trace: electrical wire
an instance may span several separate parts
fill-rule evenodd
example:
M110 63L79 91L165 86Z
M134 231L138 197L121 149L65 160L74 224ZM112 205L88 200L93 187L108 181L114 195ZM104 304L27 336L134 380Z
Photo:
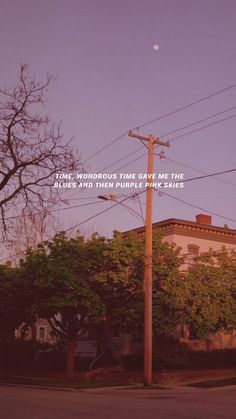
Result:
M225 118L215 121L211 123L198 128L187 132L177 136L173 137L169 140L168 141L170 142L188 135L202 130L215 125L223 122L229 119L236 117L236 113ZM147 154L143 152L143 154L117 169L116 170L117 172L125 168L139 160L144 156ZM128 157L133 154L142 149L142 147L139 147L133 152L127 154L117 161L116 161L104 169L110 168L116 164L118 162ZM203 120L199 120L191 124L189 124L189 126L194 125L199 123ZM182 130L188 126L184 126L186 127L179 128L175 130L176 132ZM160 136L157 138L162 138L166 135L168 135L168 133ZM214 116L210 116L206 118L204 118L205 120L213 117ZM198 169L193 169L196 170Z
M131 131L139 128L142 128L153 123L173 115L179 112L187 109L204 101L223 93L232 89L236 87L236 83L234 83L222 89L220 89L210 94L199 99L193 101L187 104L188 105L181 106L167 113L165 113L159 116L147 121L143 123L138 126L134 127ZM126 136L130 130L131 129L129 129L117 137L116 137L111 141L103 147L99 149L84 160L84 164L85 163L93 158Z
M212 177L224 174L231 173L236 171L236 167L235 169L232 169L219 172L208 174L192 178L187 179L182 181L184 183L191 181L196 180Z
M206 172L204 175L191 178L187 179L181 179L181 183L183 183L196 180L212 177L213 177L224 174L231 173L236 171L236 168L232 169L231 169L218 172L207 174ZM222 180L217 178L216 180ZM236 186L236 185L232 184L232 185Z
M87 158L85 159L83 163L85 163L89 160L90 160L94 157L99 154L103 151L105 150L118 141L127 135L128 131L125 132L114 139L106 145L100 149L95 152Z
M65 233L70 231L74 229L99 216L107 212L121 204L127 200L132 198L135 196L143 194L147 189L148 188L146 188L141 191L137 193L128 196L121 201L120 201L98 213L94 214L94 215L71 227L65 230ZM184 204L196 209L199 209L210 214L227 220L236 223L236 220L222 215L198 206L197 206L186 201L169 194L165 192L160 192L159 190L155 189L154 190L154 191L158 191L161 195L164 195ZM8 260L14 257L19 255L20 254L16 254L14 255L13 255L9 258L5 258L1 260L0 261L1 262ZM48 239L48 240L52 239L52 237Z
M116 203L110 207L88 218L72 227L64 231L67 232L76 228L91 220L104 213L121 204L127 200L133 198L134 196L134 194L131 195ZM147 188L145 188L145 189L139 192L136 192L135 195L140 195L145 192Z
M108 169L109 169L121 161L122 161L131 155L133 155L140 150L144 148L142 146L133 151L123 156L122 157L111 164L100 170L99 171L99 172L103 172Z
M184 204L193 208L198 209L202 211L206 212L210 214L227 220L236 223L236 220L222 215L223 214L216 213L212 211L206 209L195 205L188 202L182 199L175 197L174 196L169 194L165 192L159 191L156 189L153 189L161 194L159 195L164 195L169 197Z
M236 87L236 83L233 84L228 86L227 87L214 92L206 96L194 101L189 103L189 104L182 106L176 109L175 110L160 116L160 117L153 118L153 119L143 123L144 124L139 125L138 128L142 128L155 122L159 121L159 120L173 115L179 112L187 109L193 106L218 95L232 89Z
M190 178L185 180L181 180L182 183L184 183L196 180L212 177L219 175L235 172L236 168L232 169L231 169L214 173L208 174L201 176ZM88 203L67 207L66 207L55 209L53 209L49 212L58 212L66 210L75 209L75 208L84 207L96 204L102 203L104 201L99 200ZM21 214L23 215L14 216L6 218L6 220L15 219L25 217L30 217L30 215L28 214ZM132 193L131 197L129 194L125 199L125 200L130 198L134 196ZM43 212L36 212L38 213L34 213L34 215L43 214ZM121 204L123 201L118 202ZM136 193L135 196L137 196Z
M200 119L191 123L188 124L180 128L175 129L167 132L158 136L160 138L166 137L170 135L178 132L191 127L198 124L202 122L204 122L213 118L221 115L232 110L236 109L236 106L231 106L233 107L228 108L216 113Z
M187 132L177 136L173 137L167 141L171 142L188 135L194 133L198 132L209 127L216 125L225 121L236 117L236 114L234 114L229 116L213 122L211 123L198 128Z
M102 203L101 199L96 201L84 204L77 205L68 207L68 206L63 208L53 209L50 210L50 214L52 212L57 212L65 210L78 208L80 207L84 207L96 204ZM26 217L31 217L31 215L29 214L24 214L15 216L7 217L6 220L14 219ZM32 215L37 215L44 214L44 212L37 212Z
M145 153L144 153L135 159L134 159L128 163L122 166L115 170L118 172L123 169L135 162L139 160L143 157L147 155L146 151Z
M169 135L195 125L212 118L220 115L236 108L236 106L228 108L204 118L201 119L184 126L160 135L159 138L163 138ZM192 133L194 133L214 125L223 122L236 116L236 114L230 116L198 128L196 129L172 138L169 140L170 142L183 137ZM102 172L112 167L116 164L134 154L142 149L142 147L138 147L137 149L123 156L119 159L104 168L99 171ZM117 172L127 167L140 159L147 154L143 154L117 169ZM109 144L111 145L117 141L127 134L128 132L118 137ZM176 162L176 163L196 171L200 172L204 174L204 172L202 172L189 166ZM230 184L236 187L236 185L228 181L221 180L216 178L218 180L224 183ZM108 146L108 145L99 150L101 151L105 150ZM217 94L223 91L220 91L215 93ZM142 143L147 148L146 144ZM236 84L232 86L234 87ZM94 155L96 154L98 153L94 153ZM228 90L228 88L225 89ZM86 161L89 159L85 160Z
M138 192L131 194L123 199L123 200L116 203L110 207L107 208L102 211L99 212L77 224L65 230L62 230L66 233L76 228L97 217L102 214L107 212L126 201L127 200L140 195L144 193L145 192L147 188L146 188ZM11 257L4 258L0 260L0 263L8 260L18 256L21 255L18 253L16 254L9 256ZM54 238L52 237L50 238L46 239L48 240L52 240Z
M173 159L168 158L170 157L165 156L165 159L169 161L177 164L183 167L185 167L191 170L204 175L207 175L207 173L205 172L188 165L187 165L184 163L175 160ZM214 177L214 179L223 183L228 184L232 186L236 186L236 184L232 183L233 182L226 181L220 178Z

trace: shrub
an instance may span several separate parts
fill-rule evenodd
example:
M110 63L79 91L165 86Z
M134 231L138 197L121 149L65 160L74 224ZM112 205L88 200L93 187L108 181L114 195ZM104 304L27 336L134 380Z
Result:
M188 358L189 356L189 363L192 368L236 368L236 349L232 348L233 349L224 349L220 350L220 349L209 351L189 351Z
M62 350L60 350L56 347L51 347L44 350L42 350L38 351L36 359L35 365L37 369L45 370L50 372L55 371L60 371L65 369L66 363L66 352Z
M136 355L124 355L120 357L121 364L125 369L130 370L139 370L143 369L143 361L144 359L143 354L138 354Z
M44 349L48 347L48 345L37 342L16 340L17 341L6 343L0 343L0 367L15 368L20 368L29 367L34 366L38 351Z

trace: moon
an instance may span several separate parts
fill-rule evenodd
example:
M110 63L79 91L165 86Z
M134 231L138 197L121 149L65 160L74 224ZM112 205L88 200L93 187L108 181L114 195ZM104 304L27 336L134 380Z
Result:
M160 48L158 44L154 44L153 47L154 52L155 51L159 51Z

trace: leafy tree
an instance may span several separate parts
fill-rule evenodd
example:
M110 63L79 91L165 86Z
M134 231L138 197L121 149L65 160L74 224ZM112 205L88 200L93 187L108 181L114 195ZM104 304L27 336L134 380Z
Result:
M207 337L210 333L214 333L221 330L231 330L236 327L236 258L236 252L233 251L229 253L224 247L220 252L211 251L200 257L195 265L189 269L182 287L181 292L184 297L183 301L185 308L185 324L189 325L196 337L203 338Z
M101 298L96 291L96 282L94 279L95 272L98 270L102 252L106 244L106 240L95 235L91 239L85 240L81 235L73 239L67 239L63 233L55 236L53 240L39 246L37 250L29 252L26 259L21 265L22 286L24 287L24 293L28 296L27 300L27 304L31 313L47 319L52 329L56 335L61 337L67 344L67 377L71 379L74 377L74 358L76 343L77 339L83 335L88 329L89 325L100 322L102 317L106 310Z
M76 341L93 324L100 324L103 314L108 315L114 327L137 336L143 336L143 313L144 241L144 237L133 234L124 235L115 231L113 239L108 240L95 234L87 241L82 235L70 240L62 233L56 235L53 240L43 243L34 251L29 251L19 270L21 300L25 306L24 319L27 323L37 316L46 318L57 336L61 336L67 343L67 377L74 378L74 356ZM199 262L185 273L179 269L184 260L180 256L180 248L163 242L159 233L154 232L153 241L153 326L154 336L173 332L178 324L188 325L198 338L204 338L210 333L236 327L236 253L230 255L226 252L210 253L199 260ZM6 294L3 284L10 284L13 279L13 270L1 267L2 280L1 284L2 300ZM16 319L13 309L12 319Z
M25 310L24 305L21 298L21 291L19 281L18 269L14 268L7 264L4 265L0 265L0 341L4 343L14 340L15 336L15 329L20 326L23 322L25 317Z
M204 255L204 259L186 272L179 269L184 260L180 256L180 248L162 242L160 233L154 232L153 241L153 335L158 336L173 333L178 325L185 325L189 327L196 337L205 338L211 333L236 327L236 252L229 255L225 252ZM143 315L144 311L143 296L144 261L144 238L131 234L125 236L117 232L104 254L104 260L103 271L100 275L104 284L104 289L107 293L106 304L114 326L138 336L143 336Z
M144 270L144 237L132 233L124 235L116 231L113 239L109 242L104 254L102 271L99 275L103 286L102 290L108 312L112 320L112 324L118 329L129 332L137 336L143 336L144 318L143 320L144 306L143 290ZM161 236L158 232L154 232L153 237L153 315L154 334L166 331L173 330L177 323L177 319L174 315L168 317L168 322L166 322L166 318L170 312L170 300L168 310L164 304L160 304L164 290L167 286L171 278L180 278L179 268L183 259L179 256L180 252L180 248L161 241Z

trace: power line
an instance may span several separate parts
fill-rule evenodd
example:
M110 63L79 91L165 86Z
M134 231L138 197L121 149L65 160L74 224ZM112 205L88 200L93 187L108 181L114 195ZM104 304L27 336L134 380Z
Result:
M107 166L104 168L99 171L102 172L110 168L121 161L122 161L131 155L133 155L139 151L140 150L144 148L142 146L133 151L123 156L119 159L114 162L108 166Z
M211 123L190 131L174 137L169 140L169 142L173 141L177 139L196 132L200 131L209 127L225 121L232 118L236 117L236 113L228 117L215 121ZM142 149L142 147L139 147L133 152L127 154L117 161L111 164L103 170L104 170L113 166L118 162L128 157L133 154ZM119 171L121 170L142 158L142 157L146 155L146 153L143 153L143 154L117 169L115 170ZM201 122L203 120L200 120L188 125L191 126ZM186 128L188 126L184 126L186 127L179 128L174 132L179 131ZM209 119L216 115L216 114L203 119L205 120ZM164 133L163 135L157 137L159 138L163 138L165 137ZM223 111L221 112L225 112L227 111ZM193 169L196 170L198 169Z
M187 104L188 105L181 106L172 111L169 112L161 115L141 124L140 125L126 131L117 137L115 138L103 147L99 149L84 160L84 164L85 163L96 156L97 155L108 148L127 135L129 131L132 131L138 128L142 128L153 123L173 115L179 112L189 108L204 101L216 96L229 90L236 87L236 83L234 83L222 89L216 91L210 94L199 99L193 101Z
M90 199L94 198L93 199L97 198L97 195L93 196L91 196L82 198L81 199L79 195L77 198L72 198L66 199L66 203L68 202L81 200L82 199ZM118 194L115 196L121 197L125 196L125 194ZM86 188L83 190L86 191Z
M232 169L231 169L214 173L208 174L201 176L191 178L181 181L184 183L191 181L207 178L216 176L224 174L231 173L236 171L236 168ZM57 211L55 212L71 209L88 206L104 202L100 200L96 201L85 204L82 204L70 207L66 207L52 210L50 211ZM119 204L121 204L128 199L133 198L134 194L130 195L129 195L121 201L114 205L115 206ZM14 219L24 217L30 215L25 214L27 215L22 215L11 217L6 218L8 219ZM162 191L160 192L168 196L172 196ZM107 209L99 213L99 215L107 211ZM42 214L42 212L38 212L34 214ZM141 193L136 193L135 196L137 196ZM173 197L173 198L181 201L180 199ZM229 219L230 221L234 221L235 220ZM68 230L65 231L75 228L73 227ZM139 158L144 156L143 155L139 157ZM211 213L215 216L216 214ZM144 191L140 192L143 193ZM202 208L197 208L200 209Z
M65 230L65 233L79 227L80 226L93 219L107 212L126 201L127 200L140 195L146 191L146 188L141 191L137 193L128 196L121 201L120 201L98 213L97 213L92 216L73 226ZM206 212L210 214L236 223L236 220L226 217L221 214L217 213L195 205L169 194L165 192L161 192L156 189L153 190L158 191L161 195L164 195L180 202L193 208ZM5 258L1 260L0 261L1 262L8 260L14 257L19 255L20 254L16 254L9 257L10 258ZM52 239L52 237L48 239L48 240Z
M182 181L183 183L195 180L207 178L216 176L218 175L230 173L236 171L236 167L235 169L232 169L219 172L208 174L201 176L196 177L187 179Z
M228 217L223 216L222 214L216 213L214 212L201 207L197 206L186 201L169 194L165 192L159 191L157 189L153 189L161 194L159 195L165 195L169 197L193 208L198 209L202 211L206 212L210 214L227 220L236 223L236 220Z
M160 135L159 138L162 138L174 133L195 125L199 123L220 115L236 108L236 106L228 108L204 118L201 119L184 126ZM195 130L190 131L179 136L171 138L169 141L172 141L192 133L194 133L224 121L232 118L236 116L236 114L230 116L206 125L199 128ZM102 172L112 167L116 164L132 155L133 155L142 149L142 147L140 147L135 150L123 156L119 159L104 168L99 171ZM117 141L125 136L128 132L121 135L113 140L113 141L85 160L85 162L97 154L101 152ZM120 167L117 171L119 171L133 163L141 159L146 154L141 154L138 158L134 159L130 162ZM218 179L220 182L231 184L235 186L234 184L229 182ZM230 86L225 89L231 88L236 86L236 82L234 85ZM217 92L213 95L221 93L224 89ZM196 169L189 167L190 169L200 172ZM161 116L160 119L166 116ZM204 98L199 100L205 100ZM179 110L175 110L174 113ZM185 164L177 163L179 164L183 165ZM85 197L81 199L86 199ZM188 167L186 164L185 167ZM187 107L191 105L187 105ZM146 146L145 144L142 145Z
M234 172L236 171L236 168L232 169L231 169L218 172L207 174L207 173L201 176L193 177L194 178L184 179L180 181L183 183L188 182L190 181L202 179L206 178L213 177L220 175L229 173ZM222 179L218 179L216 180L220 180ZM232 184L232 185L236 186L236 185Z
M116 203L110 207L109 207L102 211L88 218L72 227L64 231L67 232L82 225L83 224L91 220L104 213L121 204L127 200L134 197L135 194L135 196L139 195L138 196L145 192L146 192L146 187L145 189L139 192L137 192L134 194L130 195L122 200Z
M204 122L213 118L221 115L232 110L236 109L236 106L231 106L233 107L228 108L216 113L200 119L191 123L188 124L180 128L178 128L160 135L159 138L162 138L167 136L178 132L183 130L187 128L189 128L202 122Z
M64 231L67 232L78 227L87 222L106 212L115 207L121 204L127 200L140 195L146 191L146 187L144 190L128 196L122 200L116 203L110 207L103 210L96 214L73 226L66 230ZM218 217L226 219L230 221L236 222L236 220L226 217L222 215L205 209L194 205L179 198L177 198L165 192L160 191L162 192L161 193L187 205L192 206L190 207L196 208L209 213ZM230 169L235 171L236 169ZM188 179L190 180L188 181L192 180L194 179ZM157 191L156 189L153 190ZM213 176L213 174L210 175Z
M81 200L96 199L97 197L95 194L94 196L80 197L80 196L76 198L71 198L67 199L66 197L65 202L67 202L77 200L79 200L77 199Z
M223 174L231 173L236 171L236 167L235 169L231 169L219 172L208 174L201 176L190 178L185 180L181 180L183 183L196 180L212 177ZM56 209L53 209L49 212L56 212L73 209L81 207L84 207L96 204L100 204L104 201L98 200L92 202L84 204L81 204L73 206L60 208ZM8 217L7 220L20 218L25 217L29 217L32 215L26 214L16 216ZM39 215L44 213L42 212L38 212L33 214L34 215ZM134 196L133 193L131 197L129 194L129 196L125 198L125 200L130 198ZM118 202L122 204L123 201Z
M84 164L85 163L89 160L96 156L96 155L100 153L106 149L108 148L119 140L126 136L128 133L128 131L125 132L119 136L114 139L106 145L100 149L95 152L86 159L84 160Z
M167 141L171 142L178 139L188 135L202 130L212 126L216 125L225 121L233 118L236 117L236 114L234 114L229 116L213 122L209 124L205 125L194 130L189 131L180 135L173 137Z
M50 212L56 212L65 210L78 208L80 207L84 207L96 204L102 203L101 199L96 201L84 204L77 205L73 206L60 208L56 209L51 209ZM23 214L19 215L10 217L7 217L6 220L21 218L26 217L30 217L32 216L29 214ZM35 215L46 214L43 212L37 212L31 215Z
M202 176L198 176L191 178L183 180L180 181L183 183L190 182L194 180L204 179L207 178L225 174L235 172L236 168L234 169L224 170L224 171L206 174ZM59 208L53 209L49 212L55 212L84 207L96 204L100 204L103 202L100 200L96 200L98 201L89 202L85 204L76 205L68 207ZM8 217L7 220L19 218L24 217L30 217L30 215L28 214L24 214L20 215L17 215L12 217ZM135 195L133 193L132 195L128 195L125 199L119 202L119 204L122 204L122 202L133 197ZM33 215L43 214L43 212L37 212ZM138 195L136 194L135 194L136 197Z
M194 180L208 177L212 177L223 174L234 172L236 169L232 169L220 172L218 172L211 174L205 174L205 172L200 171L197 169L192 168L192 167L181 163L171 159L167 158L167 159L171 161L179 164L188 168L204 174L205 175L194 178L183 180L185 182L192 180ZM133 160L117 169L117 173L118 172L128 166L137 161L143 157L146 156L146 152L134 159ZM224 181L220 179L216 179L225 183L228 183L234 186L236 186L236 185L230 182ZM153 154L157 155L156 153Z
M227 87L214 92L213 93L194 101L184 106L182 106L176 109L175 110L165 114L143 123L144 124L139 125L139 128L142 128L159 120L170 116L176 114L176 113L181 111L187 109L192 106L200 103L213 97L217 95L225 92L235 87L236 87L236 83L233 84L228 86Z
M110 168L113 167L113 166L121 161L122 161L127 158L131 155L133 155L137 152L143 148L144 147L139 147L139 148L123 156L122 157L111 164L102 169L99 170L100 173L101 171L101 173ZM116 139L118 139L122 138L121 136ZM101 149L100 151L102 151Z
M185 165L187 164L175 160L165 156L165 159L169 161L177 164L183 167L185 167L189 169L198 173L200 173L204 175L207 175L207 173L205 172L188 165ZM228 184L234 186L236 186L236 184L232 183L233 182L226 181L220 178L214 177L214 179L223 183Z
M193 178L192 178L188 180L184 180L184 182L197 179L216 176L222 174L229 173L235 171L236 169L232 169L220 172L218 172L211 174L205 174L205 172L203 172L197 169L192 168L192 167L176 161L171 159L167 158L169 160L176 163L195 171L199 172L204 174L204 176ZM147 155L146 154L145 152L138 157L134 159L125 165L117 169L117 172L126 167L137 161L143 157ZM236 186L236 185L230 182L224 181L222 180L222 182L232 184L230 185ZM216 179L220 181L221 181L221 179ZM157 153L153 153L156 155L157 155Z
M118 202L102 211L99 212L77 224L65 230L63 230L65 233L70 231L80 226L102 214L121 204L127 200L140 195L145 192L146 192L146 188L139 192L137 192L128 196L121 201ZM11 255L10 257L1 259L0 262L0 263L21 255L21 253L16 253L18 254ZM49 238L46 240L51 240L53 237ZM37 246L36 244L35 248Z
M144 153L138 157L134 159L128 163L122 166L115 170L118 172L126 167L139 160L143 157L146 156L147 153L146 152Z

